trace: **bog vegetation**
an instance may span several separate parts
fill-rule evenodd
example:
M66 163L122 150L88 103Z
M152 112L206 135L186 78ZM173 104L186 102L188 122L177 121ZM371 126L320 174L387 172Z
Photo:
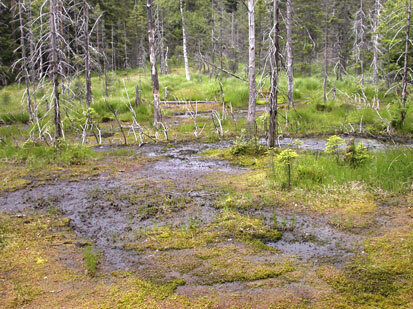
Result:
M411 27L411 0L221 0L129 0L125 1L101 0L0 0L0 261L1 307L59 308L328 308L411 308L413 304L413 129Z

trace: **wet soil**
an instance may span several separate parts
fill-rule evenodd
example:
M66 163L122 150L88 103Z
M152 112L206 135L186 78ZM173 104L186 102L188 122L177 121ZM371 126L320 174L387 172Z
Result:
M168 252L167 258L185 261L169 269L158 263L162 253L155 251L139 252L125 249L125 244L136 241L136 233L148 228L163 226L183 227L195 221L201 225L209 224L215 220L219 210L214 207L214 203L219 193L214 191L214 184L204 180L206 176L223 177L245 173L247 169L232 165L226 162L206 159L199 156L204 150L230 147L231 142L223 141L213 144L146 145L140 148L134 148L140 156L160 158L133 171L121 172L119 176L112 178L101 176L83 182L63 182L24 189L19 191L7 193L0 196L0 211L12 213L21 213L25 211L43 211L56 212L70 219L70 224L79 237L79 246L83 246L90 240L104 255L100 268L108 271L119 270L138 270L150 275L170 279L183 277L187 282L186 286L178 289L182 294L202 293L211 288L217 291L226 288L228 293L250 289L246 283L236 283L214 284L202 277L204 266L199 259L194 258L195 249L179 250ZM276 249L279 253L268 253L264 255L249 255L248 259L257 264L263 259L274 262L284 258L289 258L312 265L318 265L326 263L338 266L344 265L354 254L362 252L363 236L341 231L328 224L328 218L314 218L306 214L292 211L288 212L275 209L250 211L247 215L263 217L267 226L273 226L275 214L278 229L284 232L281 241L266 244ZM300 148L318 151L324 150L325 141L318 139L301 139ZM371 149L384 149L387 145L373 140L362 140ZM96 151L106 151L114 148L108 146L96 147ZM242 246L234 240L229 239L225 245ZM282 139L281 144L288 147L292 139ZM184 266L189 269L181 270Z

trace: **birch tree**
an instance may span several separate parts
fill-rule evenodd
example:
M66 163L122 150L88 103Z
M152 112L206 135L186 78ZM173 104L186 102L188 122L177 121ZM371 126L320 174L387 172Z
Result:
M291 0L287 0L286 2L287 12L286 20L287 38L287 65L288 87L288 101L289 107L294 107L294 76L293 67L292 34L292 2Z
M85 61L85 75L86 97L86 104L87 108L90 108L92 99L91 79L90 68L90 44L89 21L89 5L86 0L83 0L83 17L84 15L83 24L84 39Z
M256 90L255 69L256 65L255 54L255 7L254 0L248 0L248 14L249 36L249 98L248 119L248 124L249 130L254 130L256 123Z
M180 10L182 22L182 26L183 44L183 53L185 66L185 70L186 78L188 81L191 79L189 69L189 65L187 49L187 39L185 25L185 19L183 5L183 0L180 0Z
M152 11L153 4L153 0L147 0L148 25L148 30L149 50L151 70L152 84L153 95L154 103L154 126L157 130L161 120L160 103L159 84L156 61L155 46L154 25Z
M268 138L268 147L275 147L278 130L278 84L279 76L278 78L279 66L279 0L273 0L273 18L272 43L271 66L271 83L270 106L269 135Z
M327 92L328 72L328 49L329 29L329 14L328 1L326 1L325 4L325 33L324 62L324 77L323 88L324 92L323 94L324 104L328 103L327 102Z

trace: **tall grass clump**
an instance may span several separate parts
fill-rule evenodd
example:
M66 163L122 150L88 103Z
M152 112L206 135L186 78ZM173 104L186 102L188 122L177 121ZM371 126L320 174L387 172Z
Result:
M89 159L95 157L95 152L91 149L83 146L63 144L56 147L36 144L32 141L28 141L20 147L7 144L0 145L0 158L8 162L26 164L32 166L45 166L51 164L55 164L67 166L74 165L85 165Z
M99 262L99 255L93 252L93 250L92 246L86 246L84 252L84 259L87 272L92 277L96 275L98 260Z
M315 155L311 153L305 153L299 156L294 167L296 169L292 174L292 186L312 190L325 185L340 185L355 181L364 182L372 188L380 188L389 192L396 193L404 193L412 190L413 182L413 149L400 148L391 150L383 151L371 155L368 160L363 161L363 164L355 165L341 161L337 161L336 156L324 154ZM283 187L283 177L279 177L284 173L284 167L280 164L275 163L275 167L271 167L269 176L270 180L279 187Z

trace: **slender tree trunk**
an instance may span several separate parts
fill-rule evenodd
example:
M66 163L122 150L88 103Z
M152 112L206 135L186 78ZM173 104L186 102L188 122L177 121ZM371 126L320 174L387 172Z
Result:
M30 123L33 122L34 117L33 116L32 100L31 96L30 87L30 77L27 58L25 34L24 31L24 26L22 12L22 6L25 4L21 2L23 0L19 0L17 4L18 6L18 14L20 26L20 42L22 54L23 64L24 77L25 79L26 93L27 101L29 116Z
M287 64L288 86L288 101L289 107L294 107L294 82L293 63L292 40L292 7L291 0L287 0L286 5L287 3L287 17L286 21L287 35Z
M404 63L403 85L402 96L402 104L401 121L401 125L403 126L406 116L406 104L408 95L407 91L408 81L408 65L409 53L410 37L411 15L411 0L409 0L408 7L408 14L407 23L405 48Z
M183 5L183 0L180 0L180 11L182 20L182 24L183 44L183 53L185 66L185 70L186 78L188 81L191 79L189 69L189 64L187 50L187 41L185 25L185 19Z
M149 41L150 59L151 69L152 83L154 102L154 126L157 130L161 119L160 104L159 83L157 69L155 50L154 24L153 23L152 8L153 0L147 0L148 18L148 37Z
M112 55L111 53L112 59L112 71L116 70L115 59L115 54L114 37L114 28L112 24L111 29L111 45L112 51L111 49Z
M90 47L89 24L89 6L86 0L83 0L84 18L84 30L85 58L85 72L86 94L86 104L87 108L90 108L92 100L91 78L90 69Z
M364 57L365 37L364 24L365 20L364 5L363 1L365 0L360 0L360 6L361 18L360 23L361 21L361 28L360 26L361 31L360 36L361 41L360 44L360 49L361 53L360 58L361 81L361 83L362 87L364 87L365 81L365 77L364 70L365 72L364 63Z
M57 0L50 0L50 31L52 62L51 64L52 68L53 94L54 115L55 133L55 137L56 143L63 136L62 132L61 119L60 107L59 80L59 65L58 42L58 31L56 23L58 17L56 4L55 1Z
M127 78L129 81L129 71L128 73L129 67L128 49L127 42L127 38L126 23L124 23L124 55L125 59L124 60L124 64L126 72Z
M381 11L381 5L380 0L375 0L374 8L373 23L373 64L372 62L373 70L373 79L376 84L380 83L379 82L379 56L380 50L379 46L380 42L379 41L380 39L378 31Z
M323 85L324 93L324 104L328 103L327 102L327 92L328 72L328 47L329 31L329 27L328 22L329 24L329 18L328 3L326 0L325 7L325 42L324 61L324 81Z
M249 96L248 121L248 126L250 131L255 130L256 114L256 90L255 69L256 65L255 54L255 10L254 0L248 0L248 9L249 31Z
M275 147L278 131L278 86L279 58L279 0L274 0L273 9L273 18L274 30L273 39L272 64L271 90L270 99L270 113L269 132L268 147Z
M212 46L211 55L211 63L214 64L215 64L215 53L216 49L215 42L215 15L214 0L211 0L211 10L212 17L211 36L211 48ZM215 70L214 69L213 67L211 73Z

